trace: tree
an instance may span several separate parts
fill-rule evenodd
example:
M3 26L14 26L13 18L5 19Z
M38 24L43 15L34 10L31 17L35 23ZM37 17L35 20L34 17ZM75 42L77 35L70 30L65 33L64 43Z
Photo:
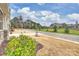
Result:
M65 33L69 33L69 28L67 24L65 22L64 26L65 30Z
M57 26L55 24L54 28L54 32L57 32Z
M67 26L65 29L65 33L69 33L69 28Z
M55 23L53 27L55 33L56 31L57 33L57 23Z
M18 16L20 17L15 17L10 21L11 23L11 27L16 28L23 28L27 29L25 28L31 29L39 29L39 31L42 26L38 23L35 22L30 19L28 19L25 21L23 21L22 16ZM38 28L36 28L36 27L37 27Z
M23 21L23 19L21 15L19 16L19 20Z
M10 21L11 23L11 27L18 28L22 28L23 26L23 21L22 16L18 16L20 17L15 17Z

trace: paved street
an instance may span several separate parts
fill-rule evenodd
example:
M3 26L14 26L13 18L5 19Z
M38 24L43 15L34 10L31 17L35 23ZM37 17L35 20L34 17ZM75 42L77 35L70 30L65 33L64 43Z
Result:
M79 42L79 36L77 35L64 34L57 33L45 32L40 32L40 33L50 36L52 36L65 39L67 40L71 40L74 41Z

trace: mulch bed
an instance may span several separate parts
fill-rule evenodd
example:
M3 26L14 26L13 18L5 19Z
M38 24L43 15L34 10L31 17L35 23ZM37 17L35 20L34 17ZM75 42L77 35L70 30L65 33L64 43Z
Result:
M5 40L1 43L0 48L0 56L3 56L5 54L5 50L4 50L6 47L8 42L9 41Z

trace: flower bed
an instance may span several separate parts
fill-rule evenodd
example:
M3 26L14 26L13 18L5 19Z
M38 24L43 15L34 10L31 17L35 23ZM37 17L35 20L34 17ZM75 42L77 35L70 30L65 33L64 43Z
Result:
M9 42L8 43L6 48L5 49L5 55L10 56L35 56L36 54L36 45L37 45L36 41L29 37L24 35L20 35L19 37L11 37Z

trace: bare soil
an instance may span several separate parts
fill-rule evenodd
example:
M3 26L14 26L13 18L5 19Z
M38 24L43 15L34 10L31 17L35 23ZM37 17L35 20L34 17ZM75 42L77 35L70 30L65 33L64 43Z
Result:
M70 42L61 40L51 37L43 35L41 35L37 37L33 36L30 37L33 37L35 39L37 39L35 40L43 45L43 47L37 52L37 56L79 56L79 44L77 44Z

